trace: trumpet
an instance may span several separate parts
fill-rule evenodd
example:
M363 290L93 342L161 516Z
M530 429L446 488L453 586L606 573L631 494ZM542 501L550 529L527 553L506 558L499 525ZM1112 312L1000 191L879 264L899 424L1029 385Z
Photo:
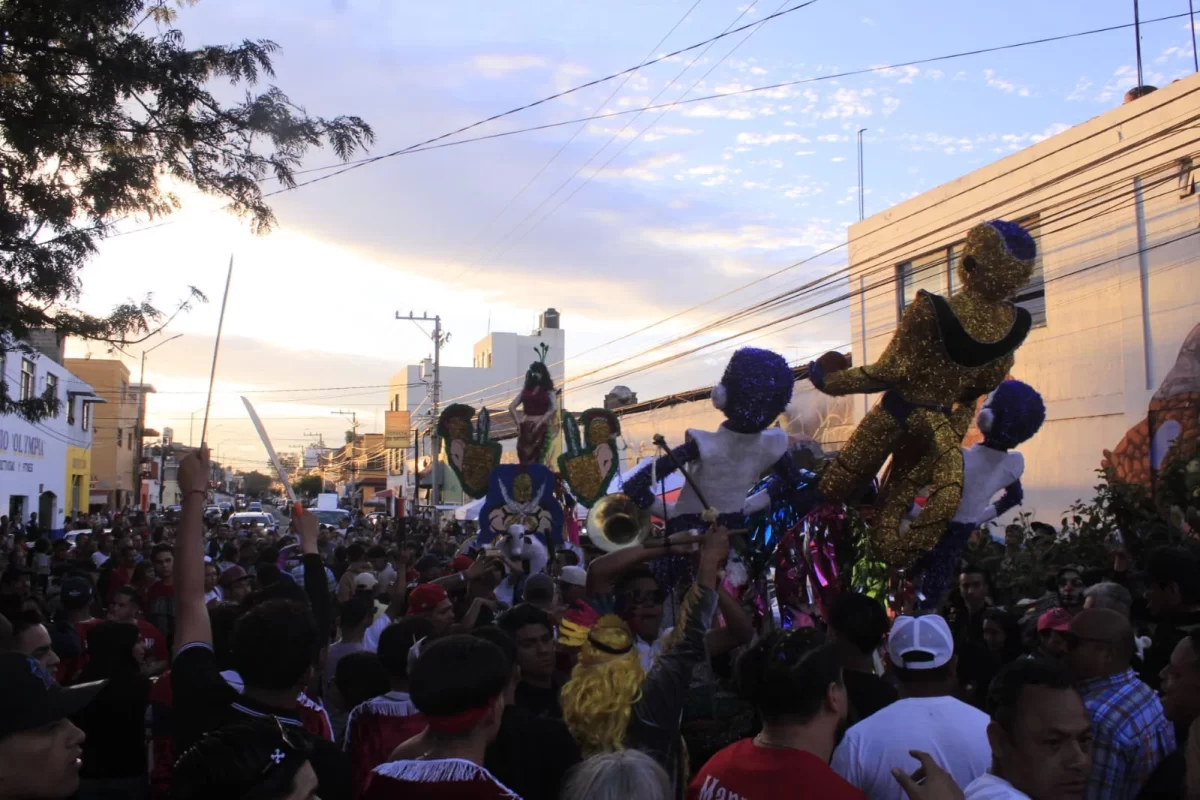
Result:
M637 506L627 495L615 493L603 497L595 503L589 512L586 521L587 530L592 543L603 551L612 552L641 544L650 536L652 529L650 512Z

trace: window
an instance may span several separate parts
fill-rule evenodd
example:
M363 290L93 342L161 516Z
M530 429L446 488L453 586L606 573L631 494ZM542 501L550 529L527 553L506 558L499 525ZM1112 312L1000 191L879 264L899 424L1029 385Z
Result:
M1037 243L1037 251L1034 268L1033 275L1029 283L1012 299L1018 305L1029 311L1031 315L1033 328L1047 326L1042 246L1039 217L1035 216L1019 222L1026 229Z
M74 426L76 420L75 411L75 402L74 398L70 392L68 392L66 407L67 405L67 422L69 426Z
M60 400L58 391L59 383L58 376L49 372L46 377L46 386L45 395L47 399L52 399L55 401ZM60 408L56 401L53 414L53 418L57 419L60 415Z
M30 359L23 358L21 364L21 370L19 388L19 399L23 401L34 399L36 372L34 362Z
M121 404L125 403L127 395L127 385L126 381L122 380L121 383Z
M133 450L133 444L132 440L133 436L132 432L127 434L127 445L129 449Z
M92 404L85 401L82 405L82 411L81 430L88 431L91 425L92 409Z
M901 314L915 299L918 291L922 289L931 293L945 295L948 290L947 268L948 264L948 248L943 248L934 252L900 265L898 269L899 295L899 310Z
M116 430L116 447L121 448L122 447L123 433L123 429L119 427Z

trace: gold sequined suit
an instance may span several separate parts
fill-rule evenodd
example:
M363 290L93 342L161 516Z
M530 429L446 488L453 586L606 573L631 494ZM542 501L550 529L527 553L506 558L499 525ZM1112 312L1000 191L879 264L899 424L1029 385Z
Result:
M826 500L840 502L878 473L889 455L894 456L890 478L874 530L883 556L891 566L906 567L941 538L961 499L963 469L960 442L973 414L976 399L994 390L1012 368L1015 352L1030 328L1029 314L1005 301L1030 280L1034 266L1033 242L1024 231L1009 222L980 223L968 233L957 275L963 288L948 299L921 291L905 310L897 330L883 354L873 364L826 375L816 388L834 396L885 391L884 398L869 411L823 476L820 489ZM924 484L932 487L926 506L902 538L898 528L916 493ZM1008 237L1019 231L1018 251L1025 259L1014 254Z

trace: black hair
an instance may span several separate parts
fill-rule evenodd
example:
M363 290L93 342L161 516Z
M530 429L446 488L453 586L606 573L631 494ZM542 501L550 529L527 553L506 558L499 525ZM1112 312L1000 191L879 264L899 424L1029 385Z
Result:
M1184 546L1162 546L1152 551L1148 558L1146 568L1148 578L1159 586L1165 586L1173 582L1177 584L1183 604L1188 606L1200 603L1200 560L1194 550Z
M269 587L281 581L281 571L275 563L258 563L255 569L255 580L260 588L264 588Z
M1025 687L1040 686L1050 689L1076 691L1070 675L1062 665L1045 659L1020 659L1006 666L999 671L989 686L986 703L987 711L993 720L1011 734L1017 715L1021 697Z
M323 643L316 622L308 608L286 600L277 599L264 602L241 616L235 623L232 640L232 652L234 668L242 677L247 687L280 690L291 689L297 685L311 666Z
M341 605L339 612L339 622L342 632L358 627L374 609L374 600L368 595L356 595Z
M352 563L360 561L364 559L366 551L365 547L360 542L355 542L346 547L346 555L348 560Z
M153 547L151 551L151 562L161 554L166 553L171 553L173 556L173 549L171 545L165 544L158 544Z
M890 621L881 603L876 599L864 594L853 592L844 592L837 595L830 610L829 626L837 632L839 639L847 641L863 654L870 654L879 648L890 627Z
M524 386L525 391L529 391L540 388L546 391L553 391L554 387L552 378L548 369L545 363L541 361L536 361L531 364L526 374Z
M12 633L14 640L18 638L31 629L40 625L44 625L46 621L43 615L35 609L25 609L16 614L10 621L12 625Z
M220 560L228 562L236 562L238 558L238 546L232 542L229 542L222 546L220 553Z
M388 553L386 549L380 545L375 545L366 550L366 558L370 560L379 559L383 559L388 557Z
M621 573L614 582L614 593L621 594L628 590L631 584L639 580L645 579L654 580L657 586L657 579L649 567L645 565L637 565Z
M424 616L406 616L385 628L379 637L377 653L386 670L392 678L404 680L408 679L408 654L413 645L424 638L428 643L435 635L435 630L432 622Z
M495 644L500 648L509 664L510 671L517 662L517 647L513 635L501 628L490 625L475 628L471 635L487 640Z
M518 631L523 627L533 625L543 625L553 632L554 628L554 621L549 613L529 603L522 603L503 613L497 621L497 625L504 631L515 639Z
M235 800L252 796L257 800L283 800L294 793L296 772L308 761L313 739L301 729L289 730L286 741L281 735L279 724L271 720L251 720L222 727L205 735L191 748L182 754L174 767L171 794L172 800L209 800L215 796ZM275 763L274 756L278 750L288 755L282 762Z
M988 570L979 564L968 563L963 566L959 572L960 575L969 574L973 575L977 574L982 576L987 587L990 591L993 587L991 576Z
M842 670L833 648L815 628L774 631L739 657L735 670L735 681L739 694L754 706L764 720L771 722L787 718L806 723L821 711L829 684L842 684Z
M88 630L86 640L87 663L79 677L79 682L87 682L140 675L140 667L133 655L133 649L140 637L139 628L135 625L112 621L105 621Z
M1004 663L1008 663L1021 655L1023 651L1022 633L1019 619L1012 613L1002 608L992 607L985 610L983 618L984 622L992 621L1004 630L1005 636L1005 643L1002 656Z
M256 559L259 564L269 563L274 564L279 560L280 554L280 550L278 546L270 543L259 550Z
M365 701L388 692L391 687L389 674L377 654L369 651L360 651L347 654L337 661L334 682L343 698L344 707L351 709Z
M144 602L142 597L135 587L128 585L123 585L115 590L114 595L123 595L127 597L140 609L144 608Z
M482 707L501 694L509 684L512 676L511 666L500 647L493 643L472 635L453 635L435 641L422 651L410 673L410 694L413 702L420 711L428 716L450 716Z

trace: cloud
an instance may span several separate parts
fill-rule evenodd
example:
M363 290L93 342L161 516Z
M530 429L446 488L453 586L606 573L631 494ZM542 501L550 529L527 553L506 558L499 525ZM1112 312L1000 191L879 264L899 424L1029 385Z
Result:
M737 135L736 142L740 145L758 145L767 146L780 143L807 143L811 140L799 133L762 133L744 132Z
M704 251L722 251L732 253L755 251L768 251L791 250L803 248L822 250L842 241L841 233L825 225L815 224L793 228L780 228L763 225L750 224L728 229L699 228L690 230L670 228L647 228L642 230L642 237L655 244L671 244L678 247Z
M1016 94L1019 96L1026 97L1030 96L1030 89L1020 86L1009 80L998 77L994 69L984 69L984 74L987 86L1009 94Z
M660 172L664 167L684 161L684 156L679 153L671 153L654 156L629 166L617 168L607 168L599 171L594 177L601 178L625 178L638 181L653 182L661 180L663 176Z
M511 73L531 69L548 67L548 62L543 57L531 55L476 55L472 61L477 72L488 79L497 79L506 77Z
M1088 91L1093 87L1093 82L1086 77L1080 77L1077 81L1071 92L1067 95L1066 100L1070 102L1078 102L1086 99Z
M729 108L723 108L707 103L699 103L681 107L682 116L697 118L722 118L732 120L747 120L753 118L754 112L745 109Z

